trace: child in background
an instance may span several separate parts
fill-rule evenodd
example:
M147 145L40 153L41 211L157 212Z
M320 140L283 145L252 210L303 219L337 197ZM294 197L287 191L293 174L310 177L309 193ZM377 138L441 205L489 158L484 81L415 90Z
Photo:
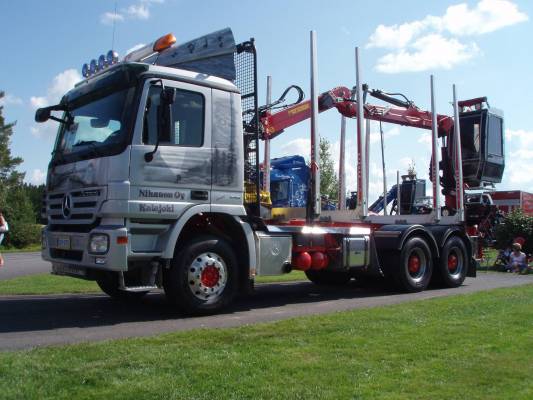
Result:
M526 271L528 267L526 261L526 257L525 253L521 252L521 246L519 243L515 243L512 245L513 251L509 256L510 260L509 265L513 272L520 273Z

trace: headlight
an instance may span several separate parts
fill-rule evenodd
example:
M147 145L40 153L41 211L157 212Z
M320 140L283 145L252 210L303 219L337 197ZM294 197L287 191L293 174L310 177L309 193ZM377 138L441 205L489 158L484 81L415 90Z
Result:
M89 251L90 253L101 254L107 253L109 246L109 239L107 235L103 234L95 234L90 236Z

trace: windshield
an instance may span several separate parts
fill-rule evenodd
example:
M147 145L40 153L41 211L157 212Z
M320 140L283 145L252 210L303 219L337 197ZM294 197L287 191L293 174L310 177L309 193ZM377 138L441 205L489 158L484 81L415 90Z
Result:
M59 132L58 139L56 143L55 155L64 156L77 153L83 153L87 152L98 155L103 149L122 143L126 134L125 124L128 99L132 96L134 88L127 88L89 102L82 105L70 111L69 113L73 123L68 125L63 124Z

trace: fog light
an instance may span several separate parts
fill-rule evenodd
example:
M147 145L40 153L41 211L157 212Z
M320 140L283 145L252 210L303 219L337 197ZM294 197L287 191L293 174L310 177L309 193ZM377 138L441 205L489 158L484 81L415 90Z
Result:
M102 257L96 257L95 260L95 264L99 264L100 265L105 264L106 260L106 258Z
M109 246L109 239L107 235L103 234L95 234L90 236L89 251L91 253L102 254L107 253Z

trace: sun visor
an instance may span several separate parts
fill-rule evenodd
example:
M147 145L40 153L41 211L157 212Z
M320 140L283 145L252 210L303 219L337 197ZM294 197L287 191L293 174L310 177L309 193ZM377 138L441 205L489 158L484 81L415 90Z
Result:
M223 78L228 80L235 81L236 77L236 73L233 53L237 50L233 34L230 28L226 28L198 38L182 44L176 45L144 61L149 63L153 62L155 65L178 68Z

